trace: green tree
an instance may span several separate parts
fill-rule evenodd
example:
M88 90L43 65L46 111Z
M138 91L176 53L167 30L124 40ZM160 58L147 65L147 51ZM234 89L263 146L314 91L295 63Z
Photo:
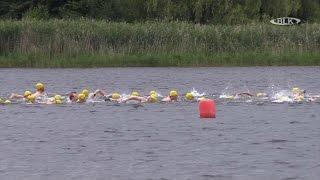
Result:
M320 21L320 0L0 0L0 18L22 19L23 17L36 18L78 18L83 17L93 19L100 19L112 21L124 21L128 22L152 20L180 20L204 24L208 23L221 24L228 24L247 23L278 17L289 16L298 17L307 21Z

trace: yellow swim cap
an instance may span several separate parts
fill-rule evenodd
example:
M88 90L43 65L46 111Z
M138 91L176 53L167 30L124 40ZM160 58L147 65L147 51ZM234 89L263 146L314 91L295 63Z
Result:
M112 99L116 100L120 98L121 97L120 94L116 93L113 93L112 95Z
M300 88L296 87L292 88L292 90L293 93L297 93L301 92Z
M79 94L78 93L78 98L79 102L84 102L86 98L85 94L81 94L83 93Z
M30 103L34 103L36 98L34 95L29 95L27 98L28 102Z
M259 97L265 97L266 95L266 93L257 93L256 96Z
M150 97L150 102L152 103L156 103L157 101L157 95L155 94L151 94Z
M60 100L55 100L55 104L62 104L62 101Z
M44 88L44 84L43 84L39 82L39 84L38 82L35 86L36 90L40 91L41 89L43 92Z
M227 98L225 99L235 99L235 96L231 95L229 95L225 97Z
M89 90L87 89L83 89L82 91L82 95L83 93L87 98L89 95Z
M4 100L4 104L11 104L11 101L10 100L6 100L5 102Z
M305 99L304 96L298 96L294 99L297 101L303 101Z
M194 100L194 98L193 94L189 92L190 93L186 93L185 98L188 100Z
M135 91L131 93L131 96L139 96L139 93Z
M177 91L173 90L171 92L170 90L169 96L172 97L177 97L178 95Z
M54 98L56 100L61 100L63 98L59 95L55 95Z
M30 95L33 94L29 91L25 91L24 94L25 99L26 98Z
M4 102L0 97L0 104L4 103Z
M152 94L158 95L157 94L157 92L153 90L149 92L150 97Z

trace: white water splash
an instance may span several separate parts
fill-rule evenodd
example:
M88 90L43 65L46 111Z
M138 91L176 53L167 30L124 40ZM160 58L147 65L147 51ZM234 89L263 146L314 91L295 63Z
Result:
M202 97L206 95L206 93L202 92L204 93L199 93L195 88L191 88L193 89L189 92L195 97Z

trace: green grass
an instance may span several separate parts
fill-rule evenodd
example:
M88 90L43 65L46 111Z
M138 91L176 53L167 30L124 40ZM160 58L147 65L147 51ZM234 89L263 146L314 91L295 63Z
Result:
M178 54L174 55L166 54L136 55L115 55L111 56L103 55L81 55L74 57L56 57L52 59L45 57L40 57L24 55L20 55L0 56L0 67L5 67L12 68L16 67L37 68L70 68L107 67L166 67L170 66L175 67L195 67L218 66L311 66L320 66L320 53L304 53L302 54L294 53L274 54L266 53L246 52L248 53L236 54L230 54L230 53L206 55L202 54Z
M320 65L320 24L304 24L297 26L284 27L267 24L254 24L238 26L218 25L196 25L183 22L157 22L135 23L131 24L99 21L79 20L73 21L67 20L32 21L28 20L20 21L0 21L0 67L116 67L139 66L164 67L169 66L254 66L293 65Z

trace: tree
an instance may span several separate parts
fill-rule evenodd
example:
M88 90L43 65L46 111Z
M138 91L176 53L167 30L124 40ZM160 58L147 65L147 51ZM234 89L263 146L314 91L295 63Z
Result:
M269 18L274 17L292 16L300 18L307 21L320 21L320 0L0 0L0 18L22 19L25 16L32 17L69 18L78 18L83 17L93 19L99 19L113 21L124 21L128 22L152 20L180 20L204 24L210 23L219 24L227 24L248 23L261 20L265 17Z

